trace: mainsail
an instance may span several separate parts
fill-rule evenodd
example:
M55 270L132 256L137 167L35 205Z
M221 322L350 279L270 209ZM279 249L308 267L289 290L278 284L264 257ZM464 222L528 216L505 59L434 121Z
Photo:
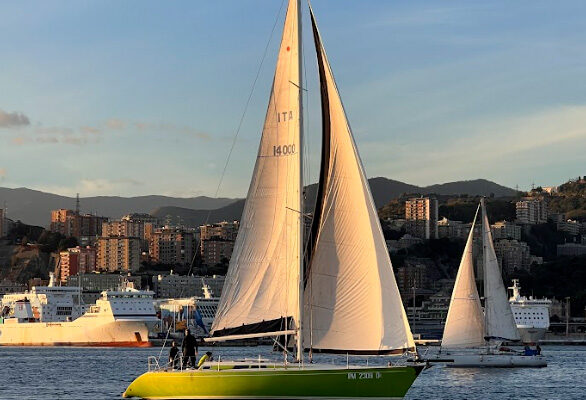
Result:
M321 40L313 13L310 9L321 84L323 139L322 160L319 189L312 232L315 239L310 250L311 258L306 274L304 318L304 346L318 351L377 354L402 352L406 349L414 349L414 343L394 276L390 259L368 183Z
M473 243L474 229L478 213L477 209L466 244L455 282L452 294L442 340L442 347L455 348L480 347L484 344L484 318L479 296L476 285L473 261Z
M481 200L482 216L483 261L484 271L485 318L486 334L486 338L490 339L505 340L519 340L520 337L508 299L501 274L493 243L491 231L486 212L484 199Z
M301 224L302 213L301 194L301 95L300 91L301 81L298 1L289 1L273 84L255 167L220 303L212 328L212 337L240 335L250 335L298 329L300 320L300 285L302 237Z

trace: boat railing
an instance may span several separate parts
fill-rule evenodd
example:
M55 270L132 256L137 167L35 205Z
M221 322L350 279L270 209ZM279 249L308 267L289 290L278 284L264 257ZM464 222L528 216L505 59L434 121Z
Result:
M149 372L159 370L161 369L159 363L158 358L155 356L149 356L147 361L148 363L148 370Z

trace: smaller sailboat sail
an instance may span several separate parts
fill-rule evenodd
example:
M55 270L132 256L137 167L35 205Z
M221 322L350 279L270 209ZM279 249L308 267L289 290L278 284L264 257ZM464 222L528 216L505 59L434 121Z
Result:
M480 205L476 212L466 244L457 275L452 294L448 313L445 325L442 343L442 347L453 348L460 348L479 347L484 344L484 336L485 330L483 313L477 288L475 278L473 260L473 243L474 229Z
M486 212L484 199L481 200L482 218L483 260L484 271L485 319L486 330L485 335L485 339L507 340L514 341L521 340L508 299L495 251L490 228Z
M310 9L321 84L323 139L321 174L313 231L315 241L311 250L311 258L306 278L304 318L304 346L318 351L371 354L399 353L414 348L414 343L394 276L390 259L368 183L317 27L314 15Z

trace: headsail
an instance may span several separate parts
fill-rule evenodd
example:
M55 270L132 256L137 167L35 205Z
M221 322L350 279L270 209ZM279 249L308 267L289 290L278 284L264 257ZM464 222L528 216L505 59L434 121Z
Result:
M476 284L473 261L473 243L474 229L480 205L476 212L466 244L455 282L444 330L442 341L442 347L454 348L481 347L484 343L484 317Z
M306 277L304 319L304 346L320 351L375 354L399 352L414 348L414 343L394 276L390 259L368 183L318 31L313 13L310 9L321 83L323 138L323 145L320 184L313 231L316 236Z
M508 299L495 251L490 228L486 212L484 199L481 200L482 216L483 261L484 271L485 319L486 333L486 337L504 340L519 340L520 337Z
M273 84L255 167L220 303L212 328L212 337L231 335L257 335L267 332L290 330L298 327L299 315L299 289L302 241L301 220L302 216L300 167L301 137L301 76L299 57L300 52L298 11L298 0L291 0L288 7Z

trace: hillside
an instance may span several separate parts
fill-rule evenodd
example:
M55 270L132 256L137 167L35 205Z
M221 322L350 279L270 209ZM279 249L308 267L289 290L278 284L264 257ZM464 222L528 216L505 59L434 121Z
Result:
M196 210L187 208L175 207L161 207L151 211L151 215L158 217L163 221L169 220L170 224L179 224L194 227L204 224L206 221L210 223L221 221L231 221L240 219L244 205L244 200L240 199L224 207L213 210Z
M147 213L156 208L166 206L172 206L202 210L219 208L234 202L236 199L222 198L213 198L202 196L190 198L178 198L165 196L152 195L148 196L128 197L109 196L81 197L80 202L82 212L89 212L113 218L117 218L132 212ZM75 209L76 200L72 197L62 196L24 188L0 188L0 205L6 204L8 211L8 217L14 220L20 220L30 225L49 226L51 210L62 208Z
M190 198L180 198L152 195L150 196L126 197L113 196L81 197L81 212L89 212L112 218L118 218L130 212L148 213L156 211L157 216L179 216L186 221L204 221L208 210L215 209L217 217L211 217L210 221L215 221L224 214L226 219L240 218L243 203L231 198L212 198L203 196ZM515 195L514 190L483 179L453 182L422 187L380 177L368 179L377 209L404 194L428 194L433 193L443 195L461 194L489 196L493 193L495 197ZM0 204L6 202L9 218L33 225L45 226L49 224L51 210L62 208L75 209L75 198L23 188L12 189L0 187ZM306 210L312 212L317 190L317 183L306 187ZM223 209L233 203L234 208Z

